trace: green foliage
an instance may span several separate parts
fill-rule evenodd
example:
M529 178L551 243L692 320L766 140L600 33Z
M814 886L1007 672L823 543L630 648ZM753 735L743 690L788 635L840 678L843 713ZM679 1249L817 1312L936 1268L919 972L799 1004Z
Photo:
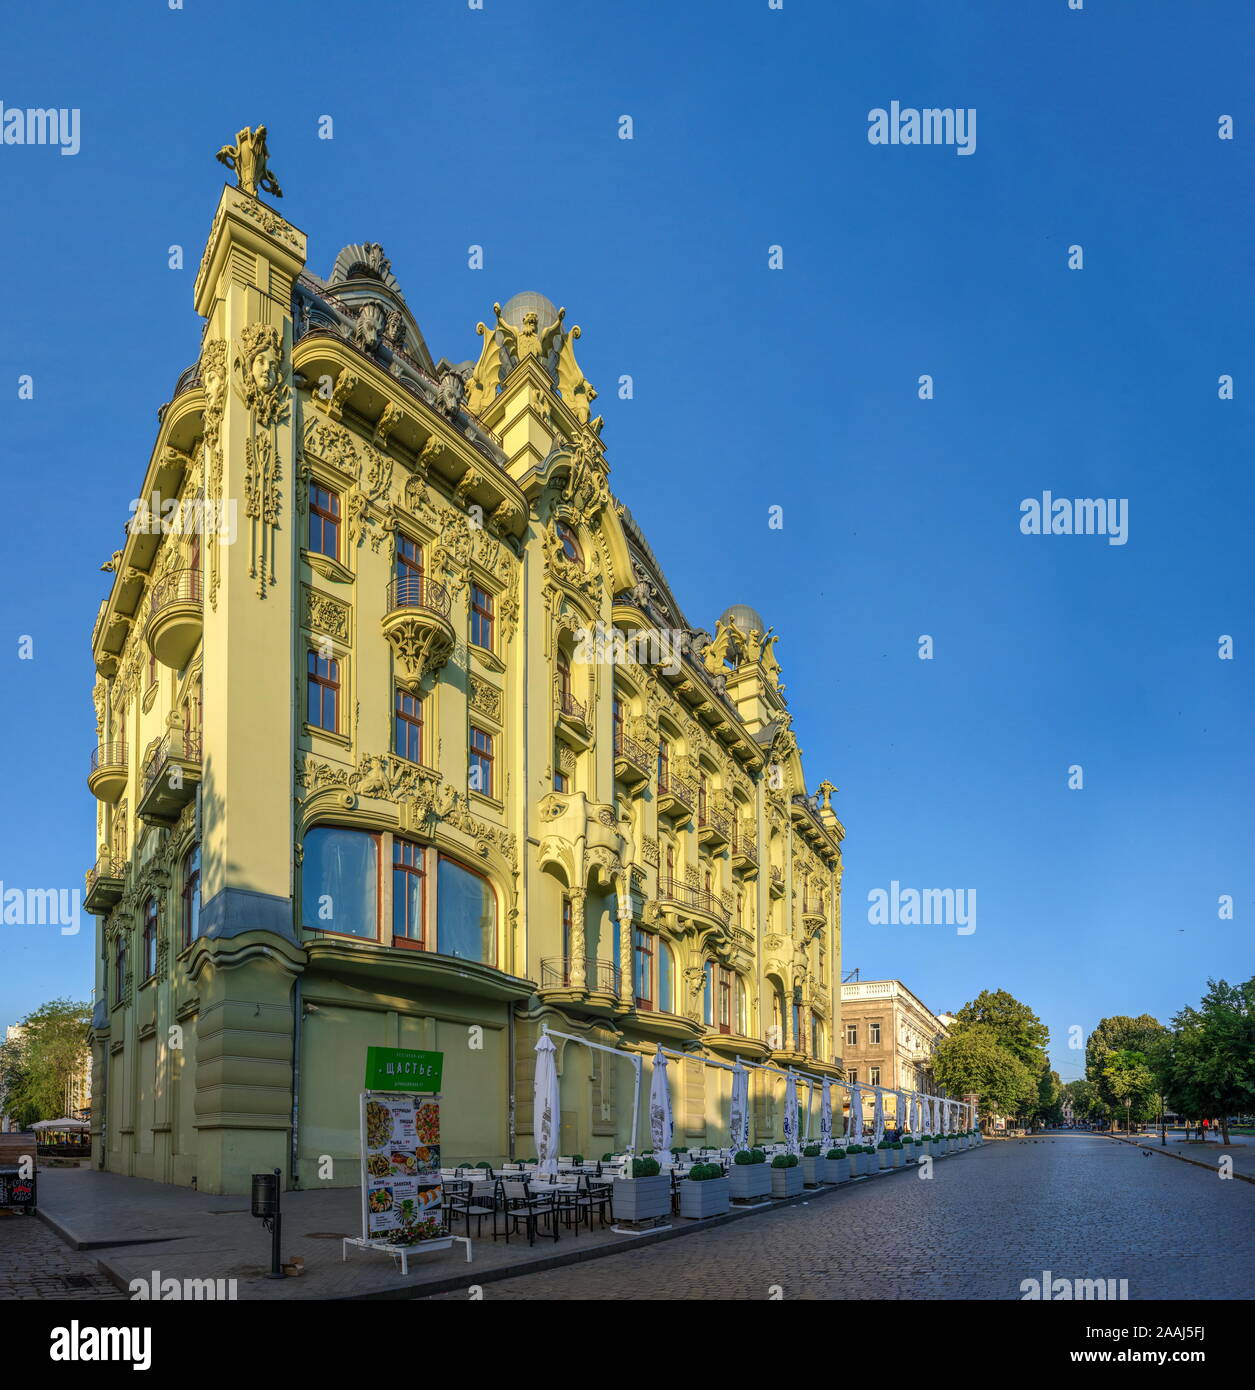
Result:
M632 1160L632 1168L631 1177L638 1178L657 1176L661 1171L658 1159L648 1156L643 1157Z
M717 1164L700 1164L693 1164L688 1176L691 1181L705 1181L719 1178L723 1175L721 1167Z
M756 1147L751 1150L752 1162L756 1164L762 1164L766 1162L766 1153L761 1149Z
M1208 981L1209 988L1198 1008L1186 1007L1173 1020L1173 1031L1168 1046L1155 1054L1152 1063L1170 1107L1192 1118L1218 1120L1228 1142L1228 1115L1248 1112L1255 1107L1255 977L1233 987L1225 981Z
M934 1070L939 1084L952 1094L974 1093L980 1096L980 1113L1017 1115L1031 1102L1036 1101L1040 1059L1031 1070L1014 1050L1003 1045L997 1032L986 1024L974 1022L958 1028L939 1044L934 1055ZM1026 1035L1033 1032L1026 1022L1023 1027Z
M829 1150L826 1155L827 1160L837 1160L846 1157L846 1150L840 1147L836 1147Z
M1045 1050L1049 1040L1049 1030L1031 1009L1006 991L1001 990L993 992L984 991L958 1012L959 1034L968 1026L985 1027L992 1033L998 1045L1013 1055L1035 1075L1045 1059ZM952 1094L961 1094L950 1087Z
M820 1156L821 1152L821 1146L817 1143L813 1143L806 1146L803 1152L803 1156L811 1158L816 1158Z
M733 1164L740 1166L747 1166L753 1163L754 1161L751 1151L741 1150L736 1152L733 1158Z
M572 1156L572 1161L573 1165L582 1165L585 1161L583 1154L577 1154Z
M71 1085L89 1057L90 1006L84 1003L61 999L42 1005L21 1021L22 1032L14 1040L0 1044L0 1094L6 1097L6 1110L24 1127L40 1119L62 1118L69 1107Z
M797 1155L791 1154L776 1154L771 1161L771 1167L783 1169L797 1167L799 1164L799 1159Z
M1129 1062L1117 1063L1113 1070L1107 1070L1113 1054L1136 1052L1153 1075L1161 1075L1166 1065L1165 1055L1171 1044L1171 1035L1156 1019L1146 1013L1137 1017L1113 1016L1100 1020L1086 1041L1086 1075L1102 1108L1097 1118L1115 1114L1134 1120L1148 1119L1157 1109L1156 1095L1162 1079L1146 1087L1144 1074L1131 1072ZM1131 1101L1126 1112L1125 1103L1127 1097Z

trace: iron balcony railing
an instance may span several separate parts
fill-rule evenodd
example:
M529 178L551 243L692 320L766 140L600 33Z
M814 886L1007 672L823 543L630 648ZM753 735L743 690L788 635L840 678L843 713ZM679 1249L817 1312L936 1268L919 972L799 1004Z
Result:
M803 900L802 910L804 916L826 916L826 908L823 898L808 897Z
M85 878L87 895L90 895L97 882L103 879L110 880L122 880L125 866L124 861L112 855L98 857L95 863L86 873Z
M409 608L422 609L447 618L450 612L450 597L445 586L422 575L415 574L395 578L389 583L387 591L387 611Z
M90 774L108 768L125 768L127 764L127 744L123 741L115 741L99 744L91 753Z
M152 744L147 752L142 771L142 782L145 795L154 784L172 759L177 758L187 762L199 764L201 760L201 740L198 734L185 732L181 729L174 729Z
M743 856L755 862L758 860L758 852L756 836L742 828L738 821L735 827L733 843L733 850L735 854Z
M150 594L149 607L150 616L173 604L180 603L191 603L197 605L202 604L202 579L200 570L184 569L169 573L154 585Z
M622 729L616 728L614 732L614 752L617 757L622 757L630 761L647 773L650 766L650 755L646 746L625 733Z
M591 992L619 995L621 971L611 962L586 958L582 963L584 968L584 979L583 988ZM577 971L578 958L568 957L554 957L541 960L540 988L572 988Z
M730 919L731 914L728 908L718 896L709 890L696 888L684 883L672 880L663 882L660 891L660 897L663 901L673 903L717 917L726 924Z
M698 820L699 829L713 829L725 839L731 839L731 817L724 812L706 805L700 812Z
M586 706L566 690L558 689L555 693L556 706L560 714L581 723L586 722Z
M692 784L668 768L659 767L658 788L660 795L669 795L691 809L694 804L694 790Z

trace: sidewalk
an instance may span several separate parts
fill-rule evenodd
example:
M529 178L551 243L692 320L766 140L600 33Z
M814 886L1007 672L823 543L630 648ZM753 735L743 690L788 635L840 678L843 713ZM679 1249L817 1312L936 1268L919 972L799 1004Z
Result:
M564 1226L559 1241L539 1235L531 1248L523 1236L492 1240L490 1218L484 1219L484 1239L473 1239L473 1262L467 1265L462 1244L411 1259L408 1278L401 1275L399 1261L384 1253L348 1248L346 1261L341 1261L341 1237L360 1234L360 1194L357 1188L283 1193L282 1257L303 1256L307 1272L301 1277L269 1280L270 1234L251 1214L246 1196L212 1196L189 1189L87 1169L40 1171L39 1217L73 1248L87 1251L104 1274L122 1291L135 1279L236 1279L239 1299L411 1299L641 1247L786 1206L833 1199L835 1195L909 1169L888 1170L839 1185L804 1190L802 1196L697 1222L673 1216L671 1228L628 1237L595 1227L574 1237Z
M1232 1176L1255 1183L1255 1137L1243 1135L1231 1135L1231 1142L1227 1147L1215 1141L1187 1141L1181 1132L1167 1134L1167 1145L1161 1145L1157 1133L1144 1133L1131 1136L1095 1131L1104 1136L1205 1167L1218 1169L1225 1156L1232 1162Z

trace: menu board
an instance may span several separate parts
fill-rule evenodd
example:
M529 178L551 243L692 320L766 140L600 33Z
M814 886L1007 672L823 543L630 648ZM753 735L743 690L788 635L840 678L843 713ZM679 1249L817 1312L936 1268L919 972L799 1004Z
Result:
M363 1238L383 1238L406 1227L441 1217L439 1098L368 1091L361 1096Z

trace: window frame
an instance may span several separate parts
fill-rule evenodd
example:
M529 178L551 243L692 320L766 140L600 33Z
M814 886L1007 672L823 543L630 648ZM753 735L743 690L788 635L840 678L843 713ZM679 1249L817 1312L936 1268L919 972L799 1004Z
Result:
M435 885L435 908L436 954L447 954L440 951L439 928L440 899L439 886L439 865L447 861L459 869L481 880L487 887L492 897L493 905L492 961L473 960L469 962L499 970L498 960L501 944L501 899L496 887L489 876L479 871L455 856L437 849L437 865ZM470 960L466 957L448 955L447 959Z
M143 983L155 978L157 969L157 950L159 911L156 894L149 894L145 900L143 911L143 927L141 941L141 962L144 973Z
M470 595L470 644L490 653L495 652L495 597L491 591L472 581ZM477 636L482 636L485 627L487 632L487 641L477 640ZM479 602L481 596L485 602L486 607Z
M868 1046L880 1045L881 1041L881 1026L879 1021L869 1021L868 1026Z
M367 829L359 825L348 824L332 820L318 822L306 828L302 837L302 870L300 928L350 941L367 942L372 941L383 945L384 898L383 869L383 832ZM310 835L320 830L333 830L365 835L375 842L375 934L371 936L337 930L322 923L306 924L303 910L305 897L304 866L306 858L304 847Z
M468 740L468 781L470 769L479 764L487 764L487 785L469 789L476 794L495 801L495 735L488 731L472 723L469 727ZM477 735L488 743L486 749L477 747L475 739Z
M190 847L182 860L181 915L181 924L183 949L189 947L200 935L199 927L200 909L199 899L201 878L200 847L199 843ZM196 918L196 933L192 934L192 917L191 904L193 899L197 899ZM194 858L196 862L194 870L188 871Z
M322 659L316 647L307 647L307 671L305 713L305 723L309 728L325 733L340 735L341 694L343 689L340 658L335 655ZM320 692L330 691L333 704L333 724L329 726L319 720L311 719L310 696L312 686L319 690L319 715L324 715L328 696ZM334 679L329 675L325 677L318 673L319 663L326 665L329 672L334 668ZM312 659L313 669L309 668Z
M392 846L389 913L390 925L390 943L394 948L410 950L427 950L428 900L427 845L399 834L391 833ZM396 931L397 874L418 879L418 899L420 907L419 933L418 938L398 935ZM414 851L418 866L402 860L398 856L406 849Z
M340 533L342 521L342 504L339 492L328 487L315 477L309 477L307 498L308 512L306 547L310 553L323 555L340 564ZM332 530L334 547L331 551L324 547L328 528ZM322 504L318 496L319 492L324 495L335 505L333 510ZM318 517L318 543L315 542L315 517Z
M426 707L424 698L415 694L399 684L394 684L393 733L393 754L421 766L425 766ZM417 753L413 756L407 751L401 752L399 734L404 725L407 734L406 745L408 750L410 732L414 730L417 743ZM407 700L414 705L415 714L401 709L402 702Z
M573 527L563 520L559 519L554 521L554 529L565 558L570 562L578 565L582 568L584 564L583 552L577 535Z
M845 1026L845 1045L849 1047L858 1047L858 1027L857 1023L847 1023Z

